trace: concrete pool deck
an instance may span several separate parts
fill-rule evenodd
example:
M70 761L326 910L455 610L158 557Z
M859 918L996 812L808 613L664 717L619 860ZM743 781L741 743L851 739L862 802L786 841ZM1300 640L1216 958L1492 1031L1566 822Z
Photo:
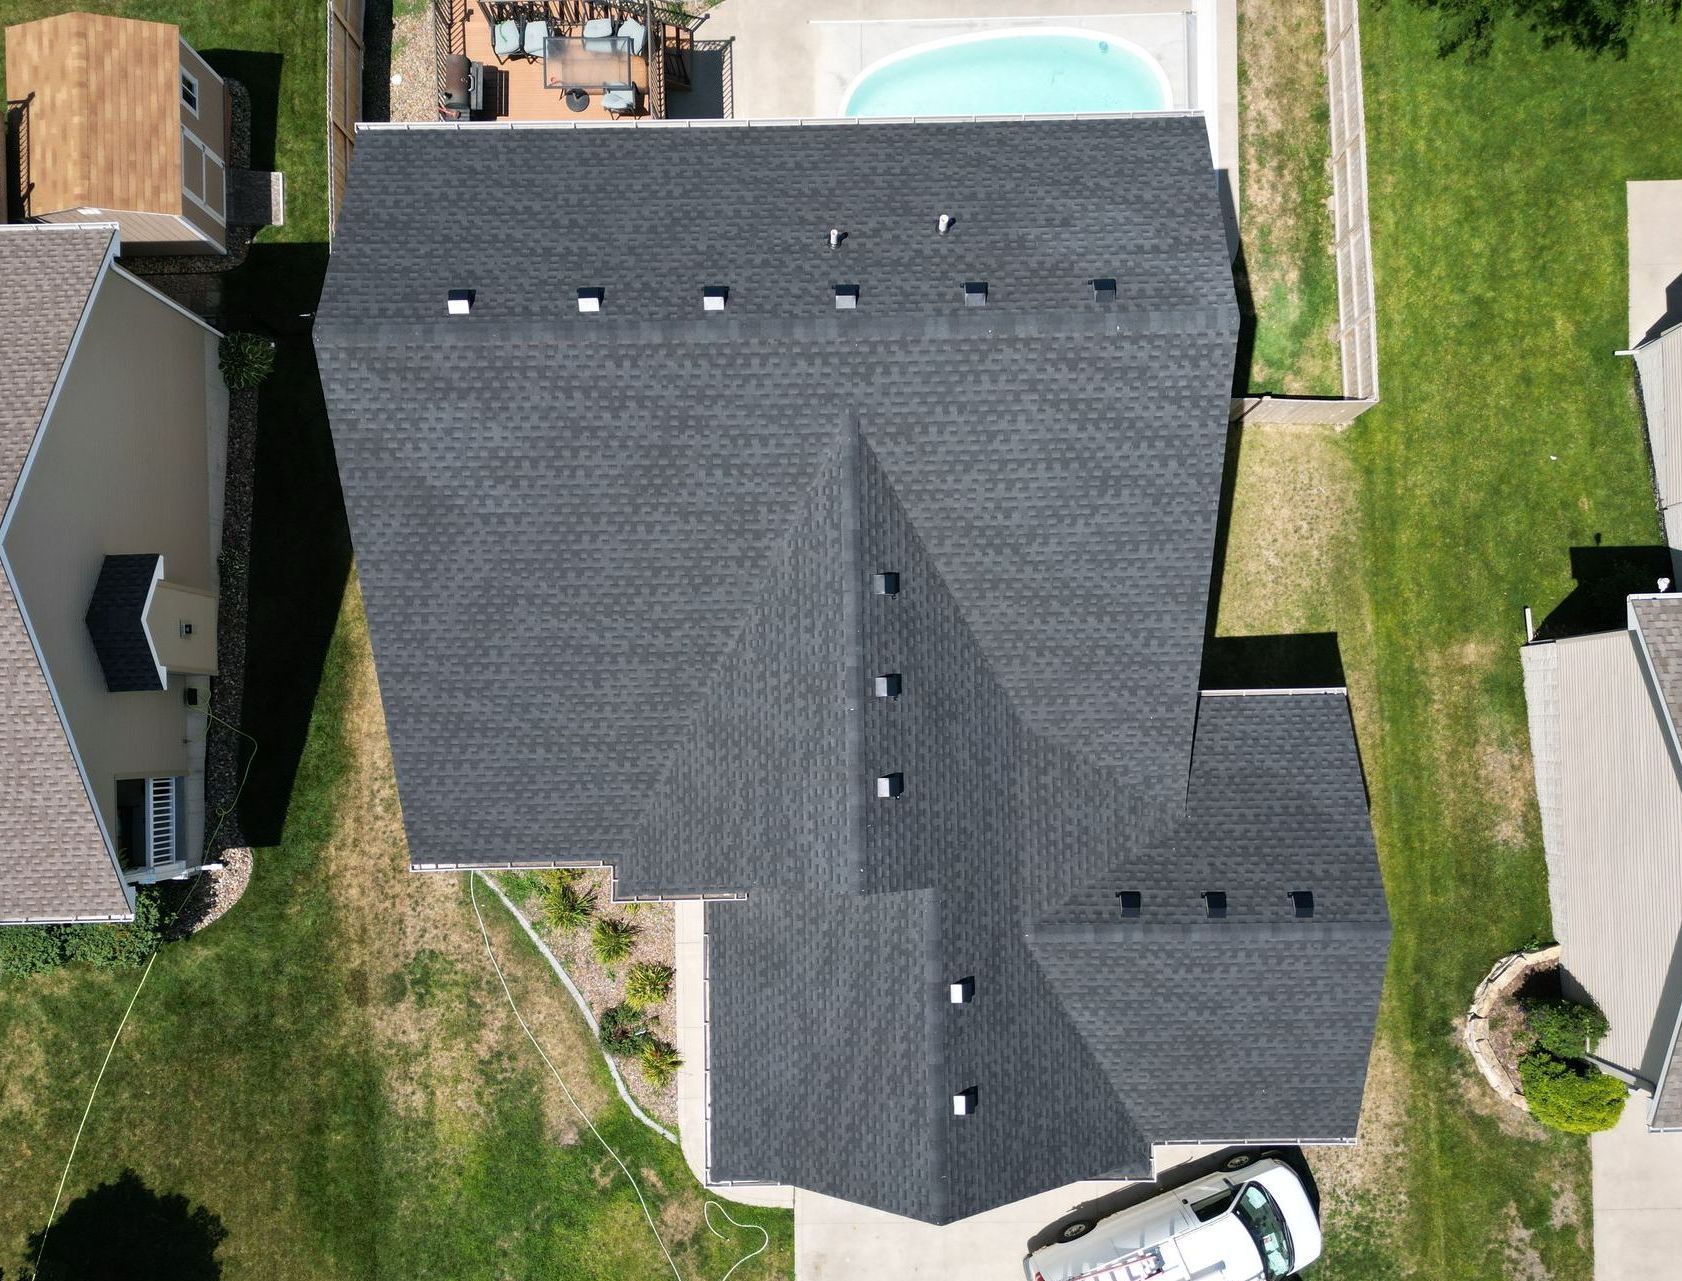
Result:
M1154 55L1168 76L1178 110L1202 110L1208 122L1213 160L1237 209L1238 127L1236 0L725 0L712 12L701 34L706 40L732 40L734 115L741 119L834 117L854 76L883 57L934 40L1016 27L1059 26L1079 27L1127 39Z

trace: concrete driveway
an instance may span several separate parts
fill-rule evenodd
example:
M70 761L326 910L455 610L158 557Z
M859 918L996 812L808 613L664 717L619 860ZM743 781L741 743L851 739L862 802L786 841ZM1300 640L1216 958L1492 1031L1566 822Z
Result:
M1632 1094L1617 1128L1591 1138L1595 1281L1673 1281L1682 1274L1682 1132L1652 1133L1646 1127L1647 1098Z
M1201 1175L1234 1150L1222 1147L1180 1145L1155 1148L1156 1182L1090 1181L1075 1183L951 1224L939 1227L798 1189L794 1192L796 1281L856 1281L860 1277L899 1281L1024 1281L1023 1261L1029 1247L1053 1238L1052 1228L1079 1208L1099 1217Z

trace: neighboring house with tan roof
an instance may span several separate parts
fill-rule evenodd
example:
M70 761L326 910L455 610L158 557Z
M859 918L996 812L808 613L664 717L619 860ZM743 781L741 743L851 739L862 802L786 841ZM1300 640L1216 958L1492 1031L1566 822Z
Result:
M134 884L180 875L196 862L203 843L203 757L209 677L216 673L216 557L219 549L227 416L227 397L217 368L217 332L114 263L120 244L114 226L0 226L0 766L8 782L0 792L0 923L130 919Z
M1593 999L1608 1016L1610 1029L1593 1058L1649 1096L1646 1120L1651 1129L1682 1129L1682 1055L1677 1036L1682 1012L1682 738L1682 593L1630 596L1624 629L1528 644L1521 651L1554 925L1569 986Z
M174 25L83 13L66 13L5 29L7 101L21 105L19 182L25 217L51 223L117 223L126 253L223 252L226 248L229 98L224 80L182 38Z

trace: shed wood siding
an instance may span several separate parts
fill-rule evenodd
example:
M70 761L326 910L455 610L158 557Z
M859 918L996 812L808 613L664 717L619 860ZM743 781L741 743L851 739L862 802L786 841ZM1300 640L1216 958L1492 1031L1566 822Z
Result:
M187 773L186 712L177 679L160 692L110 694L85 622L92 593L107 553L161 552L171 581L203 588L215 586L208 497L209 431L225 429L225 412L217 392L216 337L118 271L106 274L16 507L4 546L108 828L116 829L115 782L120 777Z
M156 214L138 211L101 208L98 213L83 215L74 210L68 210L41 217L40 221L64 225L117 223L120 228L124 250L143 244L202 249L207 240L181 215Z
M1612 1029L1598 1051L1600 1058L1653 1084L1662 1072L1676 1013L1665 997L1682 917L1682 793L1654 695L1645 676L1634 635L1620 631L1525 648L1523 655L1545 826L1554 806L1557 820L1548 838L1549 889L1555 927L1569 977L1604 1009ZM1549 666L1558 721L1548 724Z

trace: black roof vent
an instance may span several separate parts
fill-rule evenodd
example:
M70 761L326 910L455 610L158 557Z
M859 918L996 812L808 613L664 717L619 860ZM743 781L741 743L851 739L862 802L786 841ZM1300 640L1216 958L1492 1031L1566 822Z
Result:
M601 311L605 297L605 289L601 287L580 287L577 294L578 310L582 313L593 313Z
M1102 304L1112 303L1116 300L1117 284L1115 278L1097 278L1092 281L1095 302Z
M1294 890L1289 892L1289 897L1292 901L1295 918L1300 920L1313 918L1314 912L1314 896L1311 890Z
M710 285L703 288L703 305L704 311L712 312L724 310L728 297L728 287L723 285Z
M893 699L899 697L902 691L902 678L900 673L886 673L878 675L874 678L874 692L877 697Z
M1125 890L1117 892L1117 897L1120 901L1122 917L1126 919L1137 918L1141 915L1142 905L1142 892L1135 890Z
M834 289L835 309L844 310L857 309L859 294L859 286L854 283L836 283Z
M874 590L877 595L899 595L900 588L899 575L895 572L888 571L886 572L878 572L874 577Z
M986 306L988 295L988 286L986 281L968 281L963 284L964 301L966 306Z
M447 312L451 315L470 315L475 298L475 291L471 289L450 289L447 295Z
M1203 894L1206 905L1208 919L1214 920L1225 919L1227 915L1227 894L1222 891L1208 891Z

